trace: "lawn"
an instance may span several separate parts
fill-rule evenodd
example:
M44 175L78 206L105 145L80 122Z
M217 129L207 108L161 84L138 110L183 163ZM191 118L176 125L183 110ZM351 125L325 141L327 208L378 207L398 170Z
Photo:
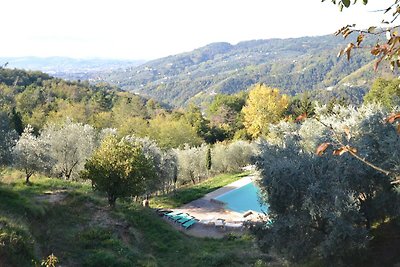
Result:
M188 203L194 200L198 199L211 192L240 179L251 174L252 173L248 171L243 173L233 174L223 174L213 177L207 179L197 184L193 185L189 185L185 187L177 189L175 193L171 193L166 195L158 196L154 197L150 199L150 203L151 207L160 208L176 208Z

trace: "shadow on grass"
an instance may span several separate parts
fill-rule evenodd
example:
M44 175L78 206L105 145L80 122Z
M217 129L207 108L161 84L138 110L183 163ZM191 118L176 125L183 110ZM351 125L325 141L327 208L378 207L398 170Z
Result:
M45 203L41 203L14 191L13 189L6 185L0 183L0 210L7 213L17 215L17 217L25 216L32 217L39 217L45 214L48 207Z

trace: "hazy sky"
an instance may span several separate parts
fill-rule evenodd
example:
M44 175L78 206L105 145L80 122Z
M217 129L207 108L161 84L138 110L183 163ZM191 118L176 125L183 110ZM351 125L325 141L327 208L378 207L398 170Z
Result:
M388 6L394 0L370 0L368 5L364 7L361 3L341 13L329 0L322 4L320 0L173 0L58 0L2 0L0 14L2 22L0 49L0 56L54 56L151 59L191 50L210 43L223 41L234 44L240 41L258 39L310 36L329 34L346 24L353 23L365 27L382 21L382 14L369 11Z

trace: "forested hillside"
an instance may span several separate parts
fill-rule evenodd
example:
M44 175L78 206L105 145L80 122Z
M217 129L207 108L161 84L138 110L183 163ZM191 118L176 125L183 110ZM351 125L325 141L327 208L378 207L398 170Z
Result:
M155 102L130 93L124 92L107 84L103 84L91 85L87 82L71 82L52 77L42 72L33 72L14 69L0 68L0 112L5 112L14 125L14 127L19 133L21 128L29 124L37 130L41 129L46 123L56 123L69 118L84 123L89 123L98 128L115 127L113 123L126 116L139 116L143 118L151 117L161 106Z
M209 100L217 93L230 94L245 90L250 86L257 83L264 83L268 86L280 88L283 93L294 95L305 91L312 90L326 98L339 95L349 97L354 101L359 102L374 79L375 75L372 65L373 58L369 51L360 49L353 55L349 62L344 58L337 58L338 51L347 45L347 41L332 35L327 36L247 41L232 45L228 43L214 43L193 51L148 62L140 66L114 71L110 73L102 73L99 78L128 90L176 105L185 105L192 101L198 104L205 100ZM382 67L379 74L393 75ZM371 45L375 40L369 39Z

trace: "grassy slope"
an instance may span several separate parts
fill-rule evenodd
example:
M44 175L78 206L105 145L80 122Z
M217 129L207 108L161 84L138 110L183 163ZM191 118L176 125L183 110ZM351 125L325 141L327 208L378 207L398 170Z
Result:
M158 196L151 199L150 203L152 207L165 208L175 208L183 205L199 198L200 198L206 194L242 178L250 174L252 172L245 172L237 174L222 174L209 179L203 181L197 184L192 186L192 185L178 189L175 193L167 194L169 195Z
M58 257L62 266L224 266L252 266L257 262L269 260L259 253L251 236L233 237L220 240L194 238L177 231L158 217L153 211L127 202L119 202L116 210L109 210L105 200L102 196L92 192L90 186L77 183L45 178L32 178L33 185L27 186L22 183L23 178L16 180L2 176L0 186L0 238L7 246L0 246L0 262L5 266L33 266L32 259L38 262L43 258L52 253ZM59 192L51 195L48 191Z

